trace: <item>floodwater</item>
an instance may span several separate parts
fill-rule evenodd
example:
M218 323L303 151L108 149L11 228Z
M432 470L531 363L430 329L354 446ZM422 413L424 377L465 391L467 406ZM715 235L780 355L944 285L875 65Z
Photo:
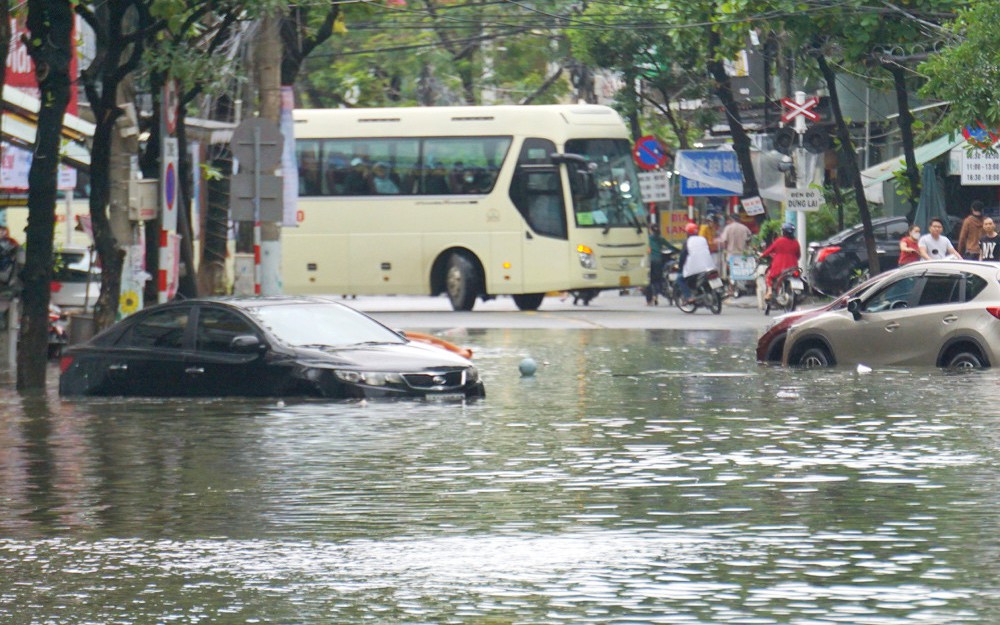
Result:
M488 399L470 403L328 403L297 401L61 401L53 395L24 399L5 389L0 397L0 624L314 624L767 623L896 625L1000 622L1000 430L997 419L1000 371L954 374L936 370L794 371L758 366L753 360L753 331L484 330L449 338L473 348L487 385ZM540 364L535 377L520 378L517 364L528 355Z

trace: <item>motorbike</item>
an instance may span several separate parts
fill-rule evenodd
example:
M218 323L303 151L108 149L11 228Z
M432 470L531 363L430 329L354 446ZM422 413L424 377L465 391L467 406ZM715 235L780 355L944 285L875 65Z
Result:
M779 308L787 312L794 311L797 305L801 300L806 287L801 270L797 265L783 271L773 280L771 293L771 297L766 299L764 312L767 316L772 308Z
M676 284L676 306L685 313L694 313L698 307L706 307L714 314L720 314L722 309L722 303L725 285L717 270L712 270L697 275L695 285L692 290L693 301L686 301L680 293L679 279L683 281L683 277L678 276Z
M729 291L732 297L737 298L743 296L754 294L757 289L758 261L753 255L732 255L727 258L729 281Z
M48 341L47 352L50 359L57 358L61 356L64 346L68 344L68 333L67 329L68 321L67 317L59 307L50 303L48 313Z
M655 301L661 296L666 299L669 305L674 305L676 300L674 292L676 277L678 271L677 264L677 259L680 253L679 249L668 243L661 248L660 255L660 279L652 282L646 289L651 289L654 291L651 298L647 294L647 302L651 299Z

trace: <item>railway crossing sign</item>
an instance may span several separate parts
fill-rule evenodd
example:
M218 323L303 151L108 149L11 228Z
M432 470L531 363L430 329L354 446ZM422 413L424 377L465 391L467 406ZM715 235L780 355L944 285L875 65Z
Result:
M782 98L781 103L785 108L790 109L782 114L781 121L787 123L799 116L812 121L819 121L819 114L812 109L818 105L819 101L817 97L810 97L800 103L793 99L789 98Z

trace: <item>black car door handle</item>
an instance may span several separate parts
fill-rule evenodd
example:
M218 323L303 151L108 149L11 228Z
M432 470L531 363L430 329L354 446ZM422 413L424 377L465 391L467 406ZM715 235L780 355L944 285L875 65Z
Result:
M204 373L204 369L201 367L194 366L196 367L189 367L185 369L185 373L194 375L195 374L200 374Z

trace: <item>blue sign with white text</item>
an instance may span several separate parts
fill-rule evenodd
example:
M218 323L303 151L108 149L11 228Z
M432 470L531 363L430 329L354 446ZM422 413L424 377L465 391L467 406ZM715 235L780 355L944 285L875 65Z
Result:
M682 150L677 153L675 167L680 175L680 194L684 196L735 196L742 195L743 189L742 175L736 153L730 150Z

